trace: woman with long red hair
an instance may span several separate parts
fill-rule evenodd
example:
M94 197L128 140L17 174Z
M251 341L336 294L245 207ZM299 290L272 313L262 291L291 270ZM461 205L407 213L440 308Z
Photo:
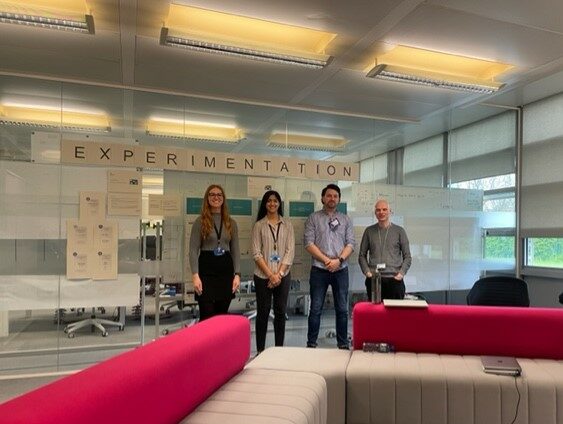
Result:
M224 189L219 185L213 184L207 188L204 196L201 213L193 225L190 238L189 259L192 275L192 280L198 303L201 321L216 315L227 313L231 301L240 285L240 256L237 223L229 216Z

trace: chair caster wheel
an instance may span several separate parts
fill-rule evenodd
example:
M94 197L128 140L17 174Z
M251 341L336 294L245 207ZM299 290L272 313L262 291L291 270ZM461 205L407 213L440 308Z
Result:
M336 332L333 330L327 330L325 334L326 337L328 338L332 338L336 337Z
M68 338L73 339L75 336L75 334L73 333L68 333L67 336Z
M169 330L167 329L166 329L162 331L162 335L166 336L167 335L169 334Z
M117 329L119 329L119 331L124 331L124 326L121 326Z
M106 337L110 334L106 331L102 332L102 337Z
M65 334L68 334L69 331L68 328L65 327L63 331L64 331Z

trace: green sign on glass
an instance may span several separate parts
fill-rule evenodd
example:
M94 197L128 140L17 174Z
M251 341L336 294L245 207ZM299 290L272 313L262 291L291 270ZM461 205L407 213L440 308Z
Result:
M314 202L296 201L289 201L289 216L294 217L307 217L314 212Z
M201 210L203 202L203 198L186 198L186 214L193 215L199 215L201 212Z
M249 199L227 199L227 203L230 215L241 216L252 216L252 201Z
M342 202L337 205L337 211L338 211L344 214L347 214L347 204L346 202Z

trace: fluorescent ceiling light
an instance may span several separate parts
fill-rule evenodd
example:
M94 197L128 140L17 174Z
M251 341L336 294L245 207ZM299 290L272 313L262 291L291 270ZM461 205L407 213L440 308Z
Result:
M303 134L279 132L272 133L268 142L268 147L279 148L285 148L303 150L337 152L342 151L348 141L345 138L333 136L322 136L307 134Z
M110 132L111 129L108 118L105 114L100 114L63 110L52 108L48 108L32 107L16 105L0 105L0 123L7 125L11 125L30 126L34 127L62 129L73 131L104 132Z
M390 51L377 57L375 65L368 70L366 77L424 85L480 93L492 93L497 91L505 85L495 82L494 78L512 68L512 65L431 51L403 46L398 46Z
M245 138L243 130L233 125L222 124L206 122L177 120L162 118L152 118L147 123L147 127L146 131L148 135L154 136L209 142L237 143Z
M187 6L171 4L168 19L161 31L160 44L213 53L271 62L303 66L317 69L326 66L332 58L324 52L329 43L335 38L336 34L305 28Z
M30 0L26 1L0 1L0 22L55 29L93 34L95 32L93 15L88 14L85 0L60 0L56 2L49 0Z

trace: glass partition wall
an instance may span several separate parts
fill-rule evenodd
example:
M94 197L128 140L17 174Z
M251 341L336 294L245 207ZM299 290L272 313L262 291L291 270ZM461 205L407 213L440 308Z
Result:
M302 243L304 221L310 212L321 208L321 190L329 182L338 183L342 190L342 209L352 217L358 247L365 228L375 222L373 210L376 199L386 197L393 211L392 222L406 228L414 261L406 278L407 292L444 293L467 290L480 275L488 271L514 269L514 157L516 134L516 112L477 106L452 111L447 119L427 119L417 125L225 102L154 93L1 76L0 81L0 313L0 375L25 374L78 369L192 323L197 314L186 255L191 226L199 211L205 187L216 182L224 187L241 235L242 290L232 302L230 312L251 314L253 307L252 277L254 265L250 248L250 233L263 191L270 187L282 193L284 213L291 218L296 234L296 258L293 266L289 312L306 314L310 259ZM106 149L112 145L153 146L211 152L271 156L360 164L357 181L232 174L221 172L198 172L155 167L131 168L60 163L62 141L97 142ZM94 264L100 268L117 266L117 278L84 273L77 242L85 215L93 225L105 224L116 232L116 254ZM364 278L359 269L357 249L350 259L350 288L354 301L364 298ZM93 317L112 321L101 331L87 322L84 328L69 332L69 324ZM85 200L101 202L85 211ZM289 342L304 345L304 336ZM164 198L170 203L168 212L161 205ZM306 146L313 140L323 146Z

